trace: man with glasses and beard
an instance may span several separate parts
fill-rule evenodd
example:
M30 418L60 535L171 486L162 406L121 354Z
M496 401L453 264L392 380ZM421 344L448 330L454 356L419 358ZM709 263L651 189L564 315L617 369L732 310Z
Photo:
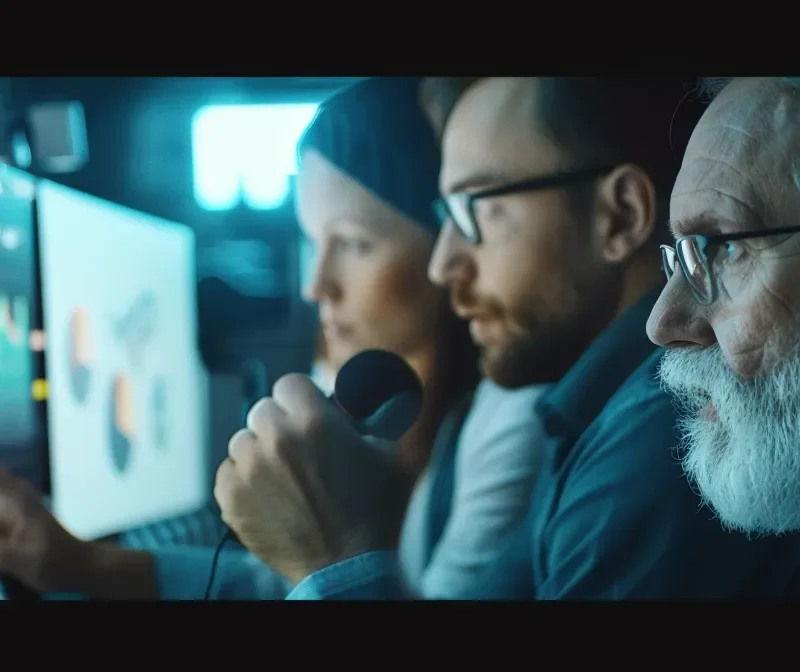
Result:
M669 280L650 316L648 332L653 341L668 348L659 372L666 388L680 401L685 470L726 527L757 535L800 531L800 262L800 78L743 78L731 80L706 80L706 88L713 100L693 133L671 196L670 211L674 244L663 248L664 268Z
M442 82L443 100L433 115L444 124L440 199L435 206L443 224L429 268L432 280L449 288L453 310L469 321L473 338L481 347L484 373L508 389L538 383L554 383L537 404L548 436L547 465L533 491L528 520L494 566L476 579L474 597L536 599L635 599L776 598L799 592L794 580L800 544L789 537L753 540L724 530L685 480L675 455L677 418L671 398L659 387L656 376L661 353L647 337L644 324L663 286L657 237L679 161L670 151L670 128L676 129L686 88L664 80L573 78L489 78L469 82L454 93ZM396 473L392 454L365 442L317 389L302 377L289 376L276 383L272 399L264 399L249 413L248 428L231 439L230 458L219 468L215 493L225 520L254 554L297 585L290 599L388 599L405 597L388 531L399 525L387 496ZM740 177L742 194L721 203L728 217L758 210ZM743 364L755 350L735 323L729 327ZM714 173L698 165L690 181L678 189L678 198ZM674 311L687 311L684 284L671 279L667 296L682 299ZM733 140L712 137L697 152L727 151ZM791 312L779 294L770 294L774 311ZM747 149L754 161L767 139ZM700 329L693 313L684 328ZM714 404L724 404L731 396L713 397ZM721 313L730 323L737 314ZM753 326L766 330L761 318Z

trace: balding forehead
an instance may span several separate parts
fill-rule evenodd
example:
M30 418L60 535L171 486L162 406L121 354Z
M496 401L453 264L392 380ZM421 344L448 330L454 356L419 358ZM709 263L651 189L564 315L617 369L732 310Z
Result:
M463 139L465 135L471 136L473 140L485 142L489 144L510 142L520 134L520 126L524 127L532 122L534 80L527 78L485 78L472 85L456 104L452 112L443 137L443 152L457 153L468 148ZM503 133L508 129L514 129L515 133Z
M504 77L482 79L469 88L455 106L443 134L443 163L440 183L445 191L449 186L480 172L504 172L510 174L535 174L540 165L547 168L560 153L544 134L536 131L535 108L538 85L537 78Z
M673 192L673 203L683 210L685 197L705 191L729 195L757 213L768 225L779 213L787 198L797 198L795 176L800 160L800 96L796 90L779 84L777 79L753 79L734 80L709 107L692 135Z
M454 108L454 115L457 110L477 105L487 114L487 118L502 118L521 114L527 117L532 110L534 97L538 79L526 77L490 77L480 79L467 89ZM491 100L494 104L486 104Z
M712 104L697 128L704 126L726 128L737 132L750 139L745 148L758 153L765 160L771 159L766 154L771 151L779 155L789 149L796 154L796 144L800 138L800 89L785 85L778 78L741 78L733 81Z
M788 114L790 107L795 107L800 101L800 89L787 85L779 78L742 78L734 80L712 103L706 115L738 125L766 125L776 130L788 122L794 122L795 118Z

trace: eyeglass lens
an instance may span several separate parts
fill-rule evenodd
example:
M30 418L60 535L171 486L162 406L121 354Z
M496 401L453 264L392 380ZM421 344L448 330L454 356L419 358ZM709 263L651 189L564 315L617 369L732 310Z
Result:
M669 247L662 248L662 260L665 272L668 278L674 274L679 256L683 263L684 274L691 287L702 300L709 300L712 293L711 279L707 264L697 239L693 237L680 239L677 243L677 250Z

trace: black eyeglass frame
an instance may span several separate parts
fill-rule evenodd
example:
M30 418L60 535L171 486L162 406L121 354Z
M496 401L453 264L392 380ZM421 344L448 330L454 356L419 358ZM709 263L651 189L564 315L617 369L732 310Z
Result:
M475 211L475 204L477 200L526 192L562 188L599 178L611 172L617 165L585 168L572 171L565 171L518 181L474 192L459 192L440 197L433 204L434 212L441 225L445 226L448 221L452 221L463 237L473 245L480 245L482 238ZM469 222L460 222L454 215L450 203L459 203L462 211L468 214ZM470 230L464 230L467 223Z
M674 245L661 245L662 261L662 268L668 282L674 273L674 262L670 264L670 255L678 260L682 272L687 281L696 301L701 305L708 306L714 303L718 297L718 289L716 277L709 264L707 252L708 247L734 241L779 235L783 235L800 233L800 226L768 230L748 231L738 233L709 235L695 234L684 236L677 238ZM709 298L704 298L691 280L691 276L684 254L682 241L694 240L698 251L703 269L709 279Z

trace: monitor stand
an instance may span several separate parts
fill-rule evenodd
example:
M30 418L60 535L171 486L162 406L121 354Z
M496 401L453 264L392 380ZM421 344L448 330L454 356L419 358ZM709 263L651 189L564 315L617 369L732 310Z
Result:
M0 584L5 594L7 600L12 601L41 601L41 594L23 584L19 581L6 575L0 575Z

